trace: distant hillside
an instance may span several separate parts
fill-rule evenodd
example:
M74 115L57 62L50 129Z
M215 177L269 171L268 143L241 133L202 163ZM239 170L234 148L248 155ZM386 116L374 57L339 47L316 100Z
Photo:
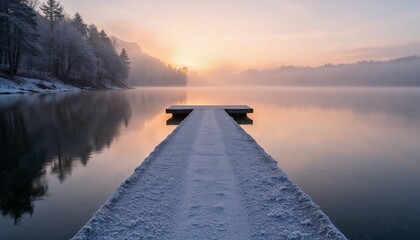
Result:
M381 62L383 61L364 61L352 64L345 64L335 65L327 64L316 68L306 67L302 67L284 66L276 69L266 70L250 70L243 72L238 76L241 83L250 84L256 83L266 85L276 84L281 85L297 85L320 86L412 86L420 86L420 57L415 56Z
M308 67L284 66L273 69L256 70L252 69L242 72L236 74L228 71L216 71L204 77L191 73L189 81L192 85L208 84L219 85L262 86L420 86L420 56L412 56L386 61L364 61L348 64L341 64L337 65L327 64L317 67Z
M167 65L158 59L149 55L142 50L140 46L136 43L132 42L126 42L113 36L113 40L117 49L120 50L123 48L127 50L131 63L130 68L130 73L126 83L130 86L185 86L187 82L187 77L185 73L179 70Z

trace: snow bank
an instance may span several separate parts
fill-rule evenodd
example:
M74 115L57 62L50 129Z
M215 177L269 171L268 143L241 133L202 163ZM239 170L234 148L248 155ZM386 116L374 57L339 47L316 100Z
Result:
M96 212L92 218L76 235L73 239L256 239L346 239L312 200L282 172L275 161L241 128L233 120L224 110L216 108L195 109L151 154L117 190L111 198Z
M58 80L48 81L44 81L36 79L27 78L19 77L13 80L5 78L0 76L0 94L5 93L20 93L41 92L45 92L68 91L81 91L82 89L66 84Z

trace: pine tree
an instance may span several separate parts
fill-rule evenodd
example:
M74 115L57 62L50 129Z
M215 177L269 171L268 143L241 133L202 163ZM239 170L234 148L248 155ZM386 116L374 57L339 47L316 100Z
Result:
M48 71L52 72L56 75L58 75L59 64L56 57L57 53L56 49L58 46L55 38L55 27L60 23L61 23L64 18L64 12L63 8L57 0L48 0L42 4L40 8L49 22L50 24L50 35L48 38L48 43L47 50L46 54L48 55Z
M125 64L125 65L129 66L130 64L129 58L127 53L125 49L123 48L120 54L120 58L122 59Z
M122 80L124 80L128 77L130 69L130 63L128 55L125 49L123 48L120 54L120 58L122 65L122 70L121 68L122 76Z
M102 38L100 39L106 40L104 39L108 39L108 37L105 31L103 30L101 30L99 34L99 36Z
M110 39L104 30L102 30L99 32L99 36L102 41L106 44L111 44L111 40Z
M96 48L97 43L99 38L99 33L97 28L96 25L92 24L90 24L87 29L87 39L90 45L94 48Z
M84 21L80 14L77 11L76 13L72 19L71 20L72 25L80 32L82 36L86 38L87 36L88 29L87 25Z
M46 2L42 4L40 8L44 14L46 18L50 21L50 30L52 34L54 31L54 25L59 22L63 20L64 16L63 8L57 0L47 0Z

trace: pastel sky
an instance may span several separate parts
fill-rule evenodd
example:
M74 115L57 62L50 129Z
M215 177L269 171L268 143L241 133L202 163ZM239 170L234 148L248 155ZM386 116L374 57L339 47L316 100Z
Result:
M271 68L283 65L305 65L314 66L326 63L342 63L368 59L382 60L416 54L420 54L420 0L356 0L348 1L326 0L179 0L60 0L66 12L72 16L77 10L87 22L94 23L111 34L128 41L135 41L148 53L176 66L185 66L200 71L215 69L241 70L251 68Z

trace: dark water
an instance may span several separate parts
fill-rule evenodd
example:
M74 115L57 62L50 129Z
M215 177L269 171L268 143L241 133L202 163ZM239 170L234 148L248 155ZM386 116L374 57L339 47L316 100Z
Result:
M317 203L343 233L351 239L420 239L420 89L375 89L293 88L195 89L174 88L75 93L16 95L0 95L0 239L67 239L74 235L78 230L154 148L175 127L164 124L169 116L164 115L164 109L173 104L248 104L256 110L250 117L255 121L253 125L242 126L279 162L280 167Z

